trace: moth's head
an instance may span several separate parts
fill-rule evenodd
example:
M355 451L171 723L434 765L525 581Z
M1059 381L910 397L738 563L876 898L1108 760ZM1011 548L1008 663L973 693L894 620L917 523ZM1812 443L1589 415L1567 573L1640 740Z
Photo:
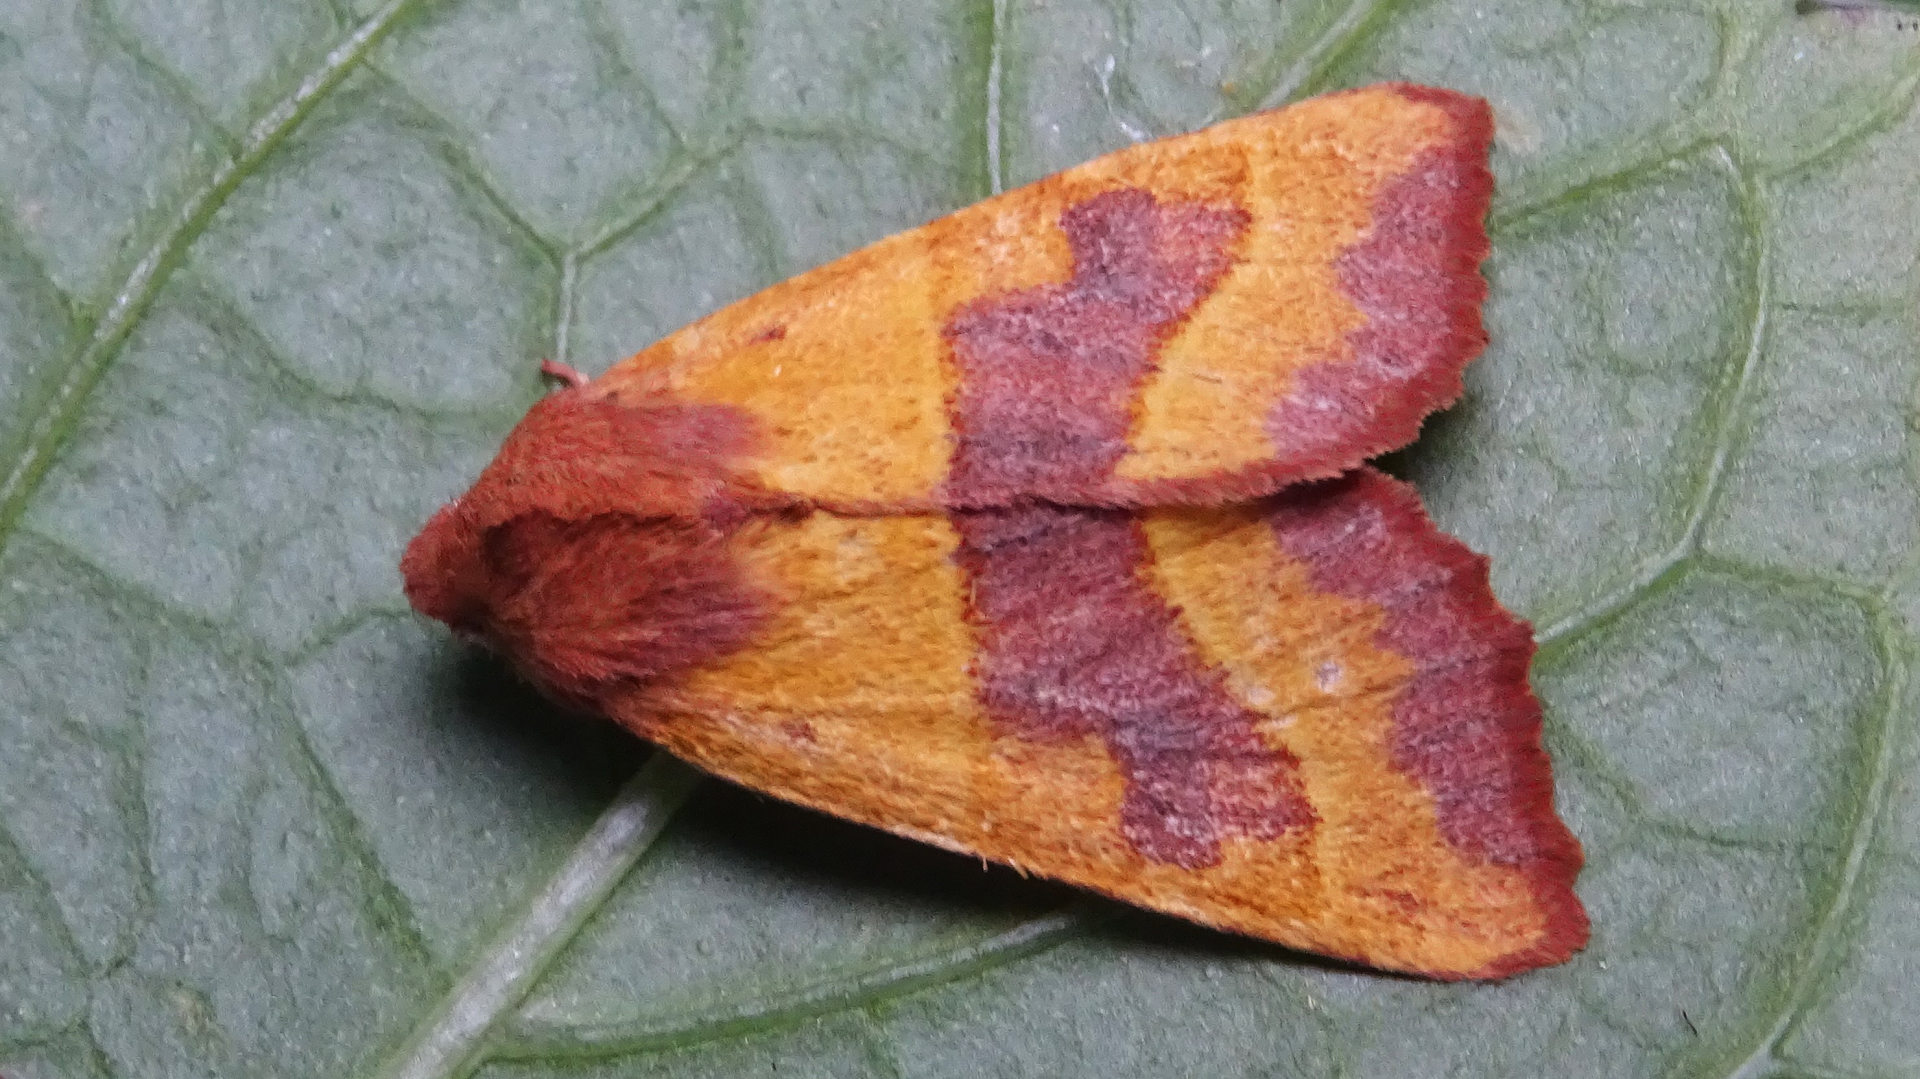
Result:
M691 472L683 419L569 390L549 396L529 412L469 492L438 510L407 548L400 564L406 595L417 610L504 654L549 694L571 705L595 705L615 687L659 680L740 648L763 621L769 600L745 584L729 543L747 517L713 510L731 502L725 480Z
M457 504L441 510L409 547L402 564L408 597L417 609L503 654L549 694L570 705L596 705L611 689L654 682L738 649L764 621L767 597L743 583L725 534L703 523L605 513L573 521L534 511L480 531L468 526Z
M495 528L525 513L565 507L565 483L553 483L551 463L578 456L571 444L579 425L578 391L570 389L549 396L536 403L509 434L498 453L464 494L439 508L405 549L400 565L406 596L418 612L445 623L464 637L492 642L496 611L508 597L487 550L488 536Z
M481 556L478 532L462 514L460 500L442 506L408 545L400 563L405 593L416 611L445 623L464 636L484 636L490 608L491 581Z

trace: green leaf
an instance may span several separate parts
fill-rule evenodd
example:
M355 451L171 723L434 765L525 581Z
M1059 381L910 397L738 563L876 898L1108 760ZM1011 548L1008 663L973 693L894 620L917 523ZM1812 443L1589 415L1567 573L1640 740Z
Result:
M1868 1079L1920 1073L1920 768L1911 673L1920 623L1915 377L1920 371L1920 35L1898 11L1756 0L1486 4L1455 0L980 0L902 5L883 0L407 0L228 4L101 0L0 11L0 701L0 1070L12 1079L207 1076L1141 1076L1641 1076ZM1379 77L1433 82L1487 95L1499 117L1489 353L1471 371L1468 396L1397 461L1446 525L1494 557L1497 589L1541 628L1538 672L1565 815L1587 846L1594 944L1568 965L1494 985L1438 985L1341 969L1111 905L694 779L607 726L559 715L404 606L393 563L431 507L462 489L541 387L533 361L548 355L595 370L723 303L898 229L1117 146Z

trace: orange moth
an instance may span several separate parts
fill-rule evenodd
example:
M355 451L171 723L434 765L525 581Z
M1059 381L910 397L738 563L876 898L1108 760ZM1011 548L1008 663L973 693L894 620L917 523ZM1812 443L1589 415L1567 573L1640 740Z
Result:
M1461 369L1480 349L1491 114L1483 100L1396 83L1339 93L1114 153L867 247L724 309L535 404L467 494L439 511L404 554L406 592L417 609L496 647L555 699L603 713L701 768L784 799L1193 920L1362 964L1442 978L1493 978L1564 960L1585 943L1588 919L1572 889L1581 849L1555 814L1538 704L1527 683L1532 634L1491 596L1485 561L1431 525L1412 490L1362 462L1412 440L1425 415L1461 393Z

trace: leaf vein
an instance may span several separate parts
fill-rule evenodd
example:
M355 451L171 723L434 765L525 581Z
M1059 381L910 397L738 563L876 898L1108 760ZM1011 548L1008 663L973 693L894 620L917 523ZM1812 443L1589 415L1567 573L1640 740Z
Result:
M230 196L363 59L407 10L423 0L389 0L324 55L322 61L288 94L251 123L237 153L223 160L173 214L168 225L133 265L91 330L62 365L63 371L26 430L21 446L0 481L0 551L6 547L27 505L78 422L91 393L120 354L122 346L188 250Z
M468 1074L486 1054L486 1040L504 1016L521 1002L543 972L658 837L702 775L664 752L657 752L624 787L525 908L487 946L470 969L412 1032L403 1047L376 1073L385 1079L441 1079Z
M1747 414L1769 335L1773 265L1773 239L1765 213L1763 181L1743 166L1725 146L1716 146L1710 158L1728 174L1755 245L1747 291L1750 307L1745 345L1723 378L1723 386L1708 403L1709 445L1705 465L1696 481L1679 537L1664 551L1654 556L1589 603L1540 630L1535 636L1543 648L1570 640L1628 607L1698 552L1705 526L1717 503L1741 435L1741 419Z
M1845 944L1847 919L1860 892L1870 852L1884 818L1890 813L1893 764L1900 742L1899 733L1909 673L1907 651L1895 643L1902 635L1893 625L1893 615L1882 609L1872 612L1879 629L1874 638L1883 666L1880 698L1872 727L1863 733L1869 758L1867 787L1857 805L1844 858L1826 908L1816 915L1814 931L1789 981L1790 988L1771 1023L1745 1058L1727 1072L1727 1079L1756 1079L1776 1069L1779 1047L1816 994L1830 968L1838 962Z
M699 1011L592 1024L526 1023L497 1046L497 1056L514 1058L599 1057L684 1047L721 1038L781 1027L806 1019L862 1007L985 972L1048 949L1085 929L1095 919L1090 904L1076 903L1055 912L1024 921L997 935L935 953L911 956L890 964L802 985L788 990L708 1006Z

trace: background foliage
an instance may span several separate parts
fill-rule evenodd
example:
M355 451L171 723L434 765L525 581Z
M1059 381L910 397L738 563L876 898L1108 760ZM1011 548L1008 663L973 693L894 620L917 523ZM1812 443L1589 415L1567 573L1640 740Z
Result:
M1786 0L1188 0L718 0L258 0L15 0L0 6L0 966L0 1069L15 1079L210 1076L1168 1076L1653 1076L1858 1079L1920 1074L1920 776L1914 737L1916 254L1920 254L1920 35L1889 13L1798 10ZM1565 814L1587 845L1595 944L1571 964L1499 985L1442 986L1348 971L1107 905L705 783L667 824L688 783L609 729L556 715L405 609L393 566L404 539L475 471L541 387L532 361L548 354L597 370L684 321L867 241L1115 147L1320 91L1392 76L1483 93L1499 113L1491 347L1462 402L1398 461L1446 525L1495 557L1499 592L1534 621Z

